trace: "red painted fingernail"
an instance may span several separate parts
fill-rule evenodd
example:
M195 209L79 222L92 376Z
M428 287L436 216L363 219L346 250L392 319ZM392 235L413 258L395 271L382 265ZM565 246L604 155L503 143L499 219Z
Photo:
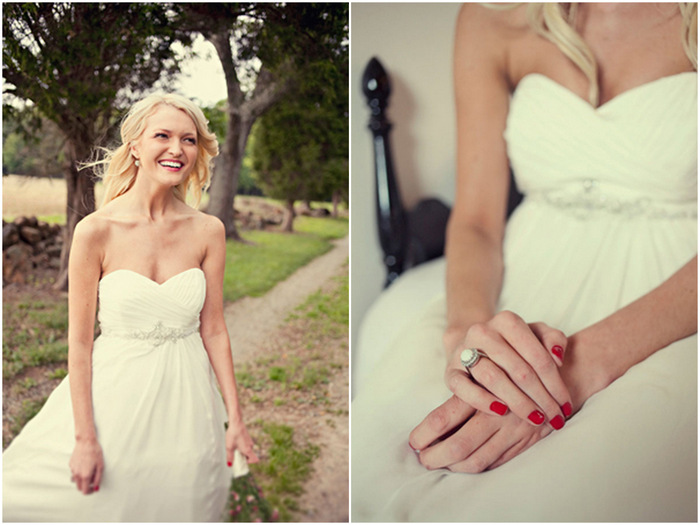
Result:
M558 345L552 347L551 352L557 357L561 360L563 360L563 352L564 352L562 347Z
M233 466L232 465L232 462L231 461L227 461L228 468L229 467Z
M99 486L95 486L94 489L95 492L99 491Z
M535 410L529 414L528 419L536 425L540 425L544 422L545 418L544 414L538 410Z
M551 420L550 419L550 424L555 430L559 430L564 427L565 422L564 418L560 415L558 415Z
M561 409L565 416L568 417L572 414L572 406L570 402L567 402L563 405L562 405Z
M500 415L505 415L508 410L508 407L504 404L497 401L494 401L490 406L491 411L492 411Z

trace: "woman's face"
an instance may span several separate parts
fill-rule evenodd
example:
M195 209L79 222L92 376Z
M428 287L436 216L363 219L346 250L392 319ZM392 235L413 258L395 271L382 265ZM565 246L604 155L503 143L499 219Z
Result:
M160 183L175 186L184 181L194 166L198 154L196 126L191 118L183 111L165 104L161 104L153 115L147 118L145 130L136 144L132 149L132 153L139 161L138 175L143 174L153 178Z

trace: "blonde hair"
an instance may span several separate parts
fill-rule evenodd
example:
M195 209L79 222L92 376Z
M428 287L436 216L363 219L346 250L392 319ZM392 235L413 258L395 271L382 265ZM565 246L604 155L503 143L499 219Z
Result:
M209 184L211 176L211 159L220 153L215 134L209 131L207 121L201 109L188 99L178 94L152 94L133 105L122 122L120 131L122 144L114 150L105 150L104 159L87 165L102 167L100 175L104 183L105 191L102 205L127 192L133 185L138 171L131 153L131 148L142 135L146 126L146 120L155 113L159 106L168 105L186 113L194 122L197 132L197 159L187 179L173 189L174 196L185 203L188 192L192 195L195 207L199 204L203 191Z
M578 3L539 3L527 5L528 18L531 26L537 33L554 43L575 65L581 69L589 81L589 100L594 107L598 105L599 96L597 64L591 50L574 28L574 24ZM684 49L693 66L697 71L697 3L680 3L679 8L683 21L681 38Z

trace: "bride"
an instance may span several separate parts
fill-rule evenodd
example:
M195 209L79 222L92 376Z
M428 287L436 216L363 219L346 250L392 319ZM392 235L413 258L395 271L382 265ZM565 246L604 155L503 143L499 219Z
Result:
M511 9L491 9L473 4L462 6L457 25L454 72L458 128L457 184L446 249L446 293L427 301L419 318L401 322L408 327L396 337L353 402L353 521L695 521L697 513L697 4L525 4ZM506 223L509 163L525 199ZM367 344L372 333L391 332L388 326L373 326L370 318L360 339ZM389 311L401 311L389 290L382 304ZM410 287L411 272L391 287ZM419 273L444 271L440 264Z
M222 223L184 203L189 191L197 202L210 177L210 159L218 153L218 145L200 109L179 94L151 95L133 107L121 125L122 145L107 156L104 205L76 226L69 265L69 375L50 396L41 412L28 424L3 454L3 518L7 521L220 521L226 502L235 450L254 463L257 459L239 407L229 339L223 315L223 279L225 260L225 236ZM93 330L98 302L101 335L93 342Z

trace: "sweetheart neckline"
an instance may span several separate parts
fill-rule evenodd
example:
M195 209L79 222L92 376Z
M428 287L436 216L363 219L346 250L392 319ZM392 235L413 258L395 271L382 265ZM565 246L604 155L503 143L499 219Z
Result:
M164 285L173 279L186 273L195 270L199 270L203 276L204 274L202 269L198 267L193 267L182 271L172 276L160 283L140 273L130 269L124 268L114 270L105 275L102 276L99 282L100 284L108 277L116 273L121 272L125 272L133 274L139 276L148 281L158 286L162 286Z
M633 87L618 94L611 99L596 107L592 106L589 102L568 88L544 74L536 72L529 73L523 76L515 88L512 95L514 96L519 89L523 82L530 78L541 78L573 97L595 113L597 113L620 99L624 99L629 95L660 82L678 78L682 78L688 75L697 75L697 71L686 71L660 77Z

